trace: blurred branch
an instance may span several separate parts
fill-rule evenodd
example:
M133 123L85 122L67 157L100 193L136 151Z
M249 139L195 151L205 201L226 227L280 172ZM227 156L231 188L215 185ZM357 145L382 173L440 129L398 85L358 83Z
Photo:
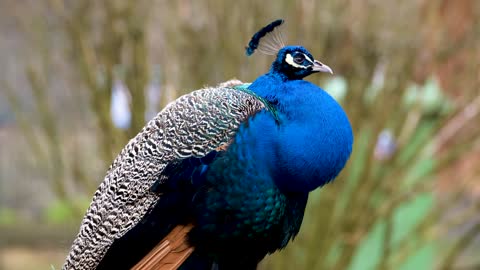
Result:
M461 237L459 239L451 249L449 253L445 257L443 263L440 268L442 270L448 270L453 269L454 264L465 249L469 247L472 242L476 239L476 236L480 234L480 222L478 222L473 226Z
M18 97L14 93L14 91L7 81L1 80L2 87L5 91L6 96L13 111L16 119L27 141L31 148L34 155L37 156L39 161L44 162L47 160L47 155L42 147L38 137L35 136L35 132L33 127L26 116L21 110L21 105Z
M380 262L377 268L377 269L382 270L386 270L391 268L388 268L388 261L390 258L392 253L392 249L393 223L393 219L394 215L393 211L388 211L385 220L385 229L383 235L382 252L380 256Z
M59 198L63 199L67 198L64 175L64 164L62 156L62 152L60 146L61 144L58 133L58 129L56 125L55 119L47 101L46 92L47 94L47 86L40 79L38 73L34 70L32 66L29 66L26 71L28 79L31 85L34 98L36 103L40 118L40 122L44 132L47 136L46 137L48 143L48 147L51 151L50 156L50 162L54 169L51 170L52 176L52 183L54 192Z
M66 20L64 21L67 33L69 37L75 53L76 59L90 95L91 107L94 111L98 125L98 135L100 139L101 155L105 163L109 163L114 158L114 139L117 135L109 117L109 104L111 80L110 84L104 85L98 84L98 68L101 67L97 62L97 57L95 51L86 37L87 34L82 23L88 17L87 13L90 9L91 1L83 1L85 4L73 12L71 17L65 16ZM107 78L111 78L107 73Z
M420 122L422 115L421 109L417 106L408 112L406 119L403 124L400 134L398 137L398 142L399 146L404 146L408 141L414 133Z
M423 245L425 245L429 243L437 237L441 235L447 235L450 229L464 223L470 219L470 215L476 213L480 208L480 201L474 204L474 206L469 209L463 210L461 215L455 218L451 222L447 222L444 224L440 224L441 215L451 207L460 204L465 194L464 194L466 186L461 183L468 181L464 179L462 182L457 184L457 188L444 197L438 207L433 211L429 212L428 216L424 217L421 223L417 225L413 232L410 235L418 237L415 242L409 237L403 239L398 243L396 248L397 252L390 262L390 269L397 269L401 263L405 261L410 256ZM417 185L418 191L422 190L427 191L436 191L436 184L430 182L429 185Z
M479 114L480 110L480 95L473 100L460 112L450 120L448 122L438 133L434 138L435 144L435 152L439 152L448 141L450 140L470 122L474 118Z
M144 113L146 109L145 100L145 95L144 91L148 82L148 77L150 73L147 62L148 57L146 43L145 24L148 18L148 9L136 13L131 4L128 11L130 15L127 24L128 31L127 38L132 51L132 61L130 71L130 76L128 76L127 83L128 87L132 93L132 111L134 111L132 125L129 132L129 136L133 136L141 130L145 124L145 117Z

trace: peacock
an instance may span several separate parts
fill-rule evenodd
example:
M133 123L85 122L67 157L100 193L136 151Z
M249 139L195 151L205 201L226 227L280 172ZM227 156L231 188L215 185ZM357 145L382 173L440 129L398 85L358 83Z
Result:
M352 151L353 133L347 115L339 104L326 92L317 86L302 79L312 74L320 72L333 73L331 68L317 60L303 46L285 46L280 28L285 21L276 20L259 30L252 38L246 48L246 54L251 55L256 51L269 55L277 55L269 71L249 84L234 82L194 91L170 103L129 142L113 162L104 179L96 191L62 269L130 269L160 242L164 252L172 251L164 245L178 246L177 255L166 259L167 268L156 267L151 269L256 269L258 263L267 255L285 247L299 233L309 193L333 180L344 167ZM172 234L184 236L171 241Z

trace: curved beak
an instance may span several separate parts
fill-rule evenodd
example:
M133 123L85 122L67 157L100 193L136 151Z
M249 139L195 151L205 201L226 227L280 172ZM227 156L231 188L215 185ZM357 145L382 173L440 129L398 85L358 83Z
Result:
M314 64L312 68L313 71L318 72L327 72L333 74L333 73L332 69L328 66L324 64L317 60L314 60Z

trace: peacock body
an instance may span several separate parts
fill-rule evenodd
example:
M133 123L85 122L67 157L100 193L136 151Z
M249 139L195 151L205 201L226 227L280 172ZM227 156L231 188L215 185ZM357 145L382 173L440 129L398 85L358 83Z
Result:
M267 26L254 35L247 49L247 55L256 50L277 55L268 73L258 78L250 86L206 88L181 97L166 107L134 138L129 142L112 164L104 180L96 192L67 258L64 269L129 269L178 225L192 224L193 228L188 234L188 244L195 249L188 259L181 265L180 269L255 269L259 261L266 255L284 247L299 232L309 192L333 180L345 165L351 153L353 136L348 118L338 103L323 90L302 78L316 72L332 72L329 67L315 60L307 50L300 46L284 46L277 31L283 21L278 20Z

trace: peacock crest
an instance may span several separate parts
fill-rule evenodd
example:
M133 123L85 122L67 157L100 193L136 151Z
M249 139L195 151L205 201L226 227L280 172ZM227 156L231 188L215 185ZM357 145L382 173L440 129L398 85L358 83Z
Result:
M267 25L254 34L246 48L246 55L249 56L253 54L257 50L262 53L268 55L276 55L279 50L285 46L283 34L281 29L284 24L284 19L278 19Z

